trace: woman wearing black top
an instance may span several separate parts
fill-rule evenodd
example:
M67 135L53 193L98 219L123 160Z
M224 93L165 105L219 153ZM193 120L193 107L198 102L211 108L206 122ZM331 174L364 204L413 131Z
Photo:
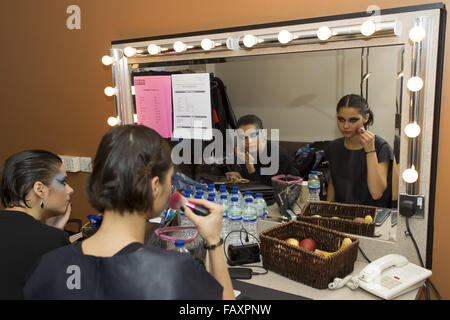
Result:
M93 207L104 214L102 223L99 229L94 235L78 244L66 246L43 256L40 262L28 280L24 289L25 299L207 299L234 299L233 290L221 244L220 231L223 212L222 207L205 200L190 200L209 209L212 213L205 217L197 216L185 207L185 214L195 225L208 246L211 266L211 274L189 255L166 250L151 246L143 247L147 219L159 216L167 205L171 191L171 179L173 168L169 146L156 131L144 126L134 125L124 125L110 130L101 141L94 161L93 170L87 185L87 197Z
M327 196L327 200L345 203L367 205L382 207L391 207L393 172L396 174L393 150L384 139L366 129L373 124L373 114L364 98L358 95L351 94L342 97L337 106L337 119L338 129L345 136L331 142L325 153L325 157L330 163L330 178Z
M0 299L19 299L23 298L22 290L26 274L41 255L59 247L69 244L68 234L62 230L70 215L71 210L70 199L73 190L66 182L66 171L60 158L52 153L41 150L30 150L21 152L13 155L6 160L2 170L2 175L0 185L0 193L1 201L5 209L0 212ZM47 220L48 225L41 223L41 220Z

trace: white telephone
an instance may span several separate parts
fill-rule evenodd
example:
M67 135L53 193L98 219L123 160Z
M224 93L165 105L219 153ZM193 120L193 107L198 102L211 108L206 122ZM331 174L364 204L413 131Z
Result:
M417 288L422 285L422 281L431 276L432 272L426 269L409 262L405 257L398 254L389 254L374 261L365 267L359 274L359 286L371 293L385 299L391 299Z

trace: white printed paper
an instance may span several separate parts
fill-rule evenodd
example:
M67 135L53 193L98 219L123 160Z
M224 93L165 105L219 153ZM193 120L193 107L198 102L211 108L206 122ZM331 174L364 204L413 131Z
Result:
M210 77L209 73L196 73L194 74L176 74L172 75L172 90L173 112L174 127L173 138L212 140L211 98L210 95Z

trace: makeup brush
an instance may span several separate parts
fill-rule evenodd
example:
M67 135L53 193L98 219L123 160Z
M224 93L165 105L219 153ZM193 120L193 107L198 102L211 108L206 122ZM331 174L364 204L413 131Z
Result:
M356 133L360 133L364 130L364 126L362 125L358 125L360 126L356 127L355 131Z
M209 210L199 205L193 204L195 203L190 202L178 192L174 192L170 197L169 202L169 206L170 208L175 210L183 206L184 205L189 208L196 214L202 216L206 216L210 214Z

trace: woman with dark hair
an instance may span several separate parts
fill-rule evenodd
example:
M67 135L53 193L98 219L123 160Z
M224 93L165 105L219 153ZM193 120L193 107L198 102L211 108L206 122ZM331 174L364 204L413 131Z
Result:
M330 169L330 178L327 195L327 200L345 203L367 205L382 207L391 207L392 193L392 178L394 154L390 145L382 138L369 131L368 127L373 124L374 117L365 99L359 95L349 94L340 99L337 106L337 122L339 131L343 134L343 137L332 141L325 152L325 158L329 161Z
M146 221L150 218L158 217L167 205L171 191L171 179L173 172L170 149L166 141L152 129L137 125L124 125L112 129L102 138L94 161L93 170L87 185L87 196L93 207L103 213L103 221L98 231L90 238L56 250L43 256L39 264L28 280L24 289L25 298L32 299L231 299L235 297L221 245L220 232L223 208L205 200L189 200L210 209L211 214L205 217L197 216L185 206L185 214L197 227L199 233L205 241L210 254L211 274L189 255L166 250L151 246L144 247Z
M5 209L0 211L0 299L19 299L23 298L22 290L26 274L41 255L59 247L69 244L68 234L62 230L70 215L71 210L70 197L74 190L66 182L66 171L60 158L56 155L47 151L39 150L22 151L11 156L5 161L2 171L0 186L0 198ZM51 226L41 223L41 220L52 220Z

